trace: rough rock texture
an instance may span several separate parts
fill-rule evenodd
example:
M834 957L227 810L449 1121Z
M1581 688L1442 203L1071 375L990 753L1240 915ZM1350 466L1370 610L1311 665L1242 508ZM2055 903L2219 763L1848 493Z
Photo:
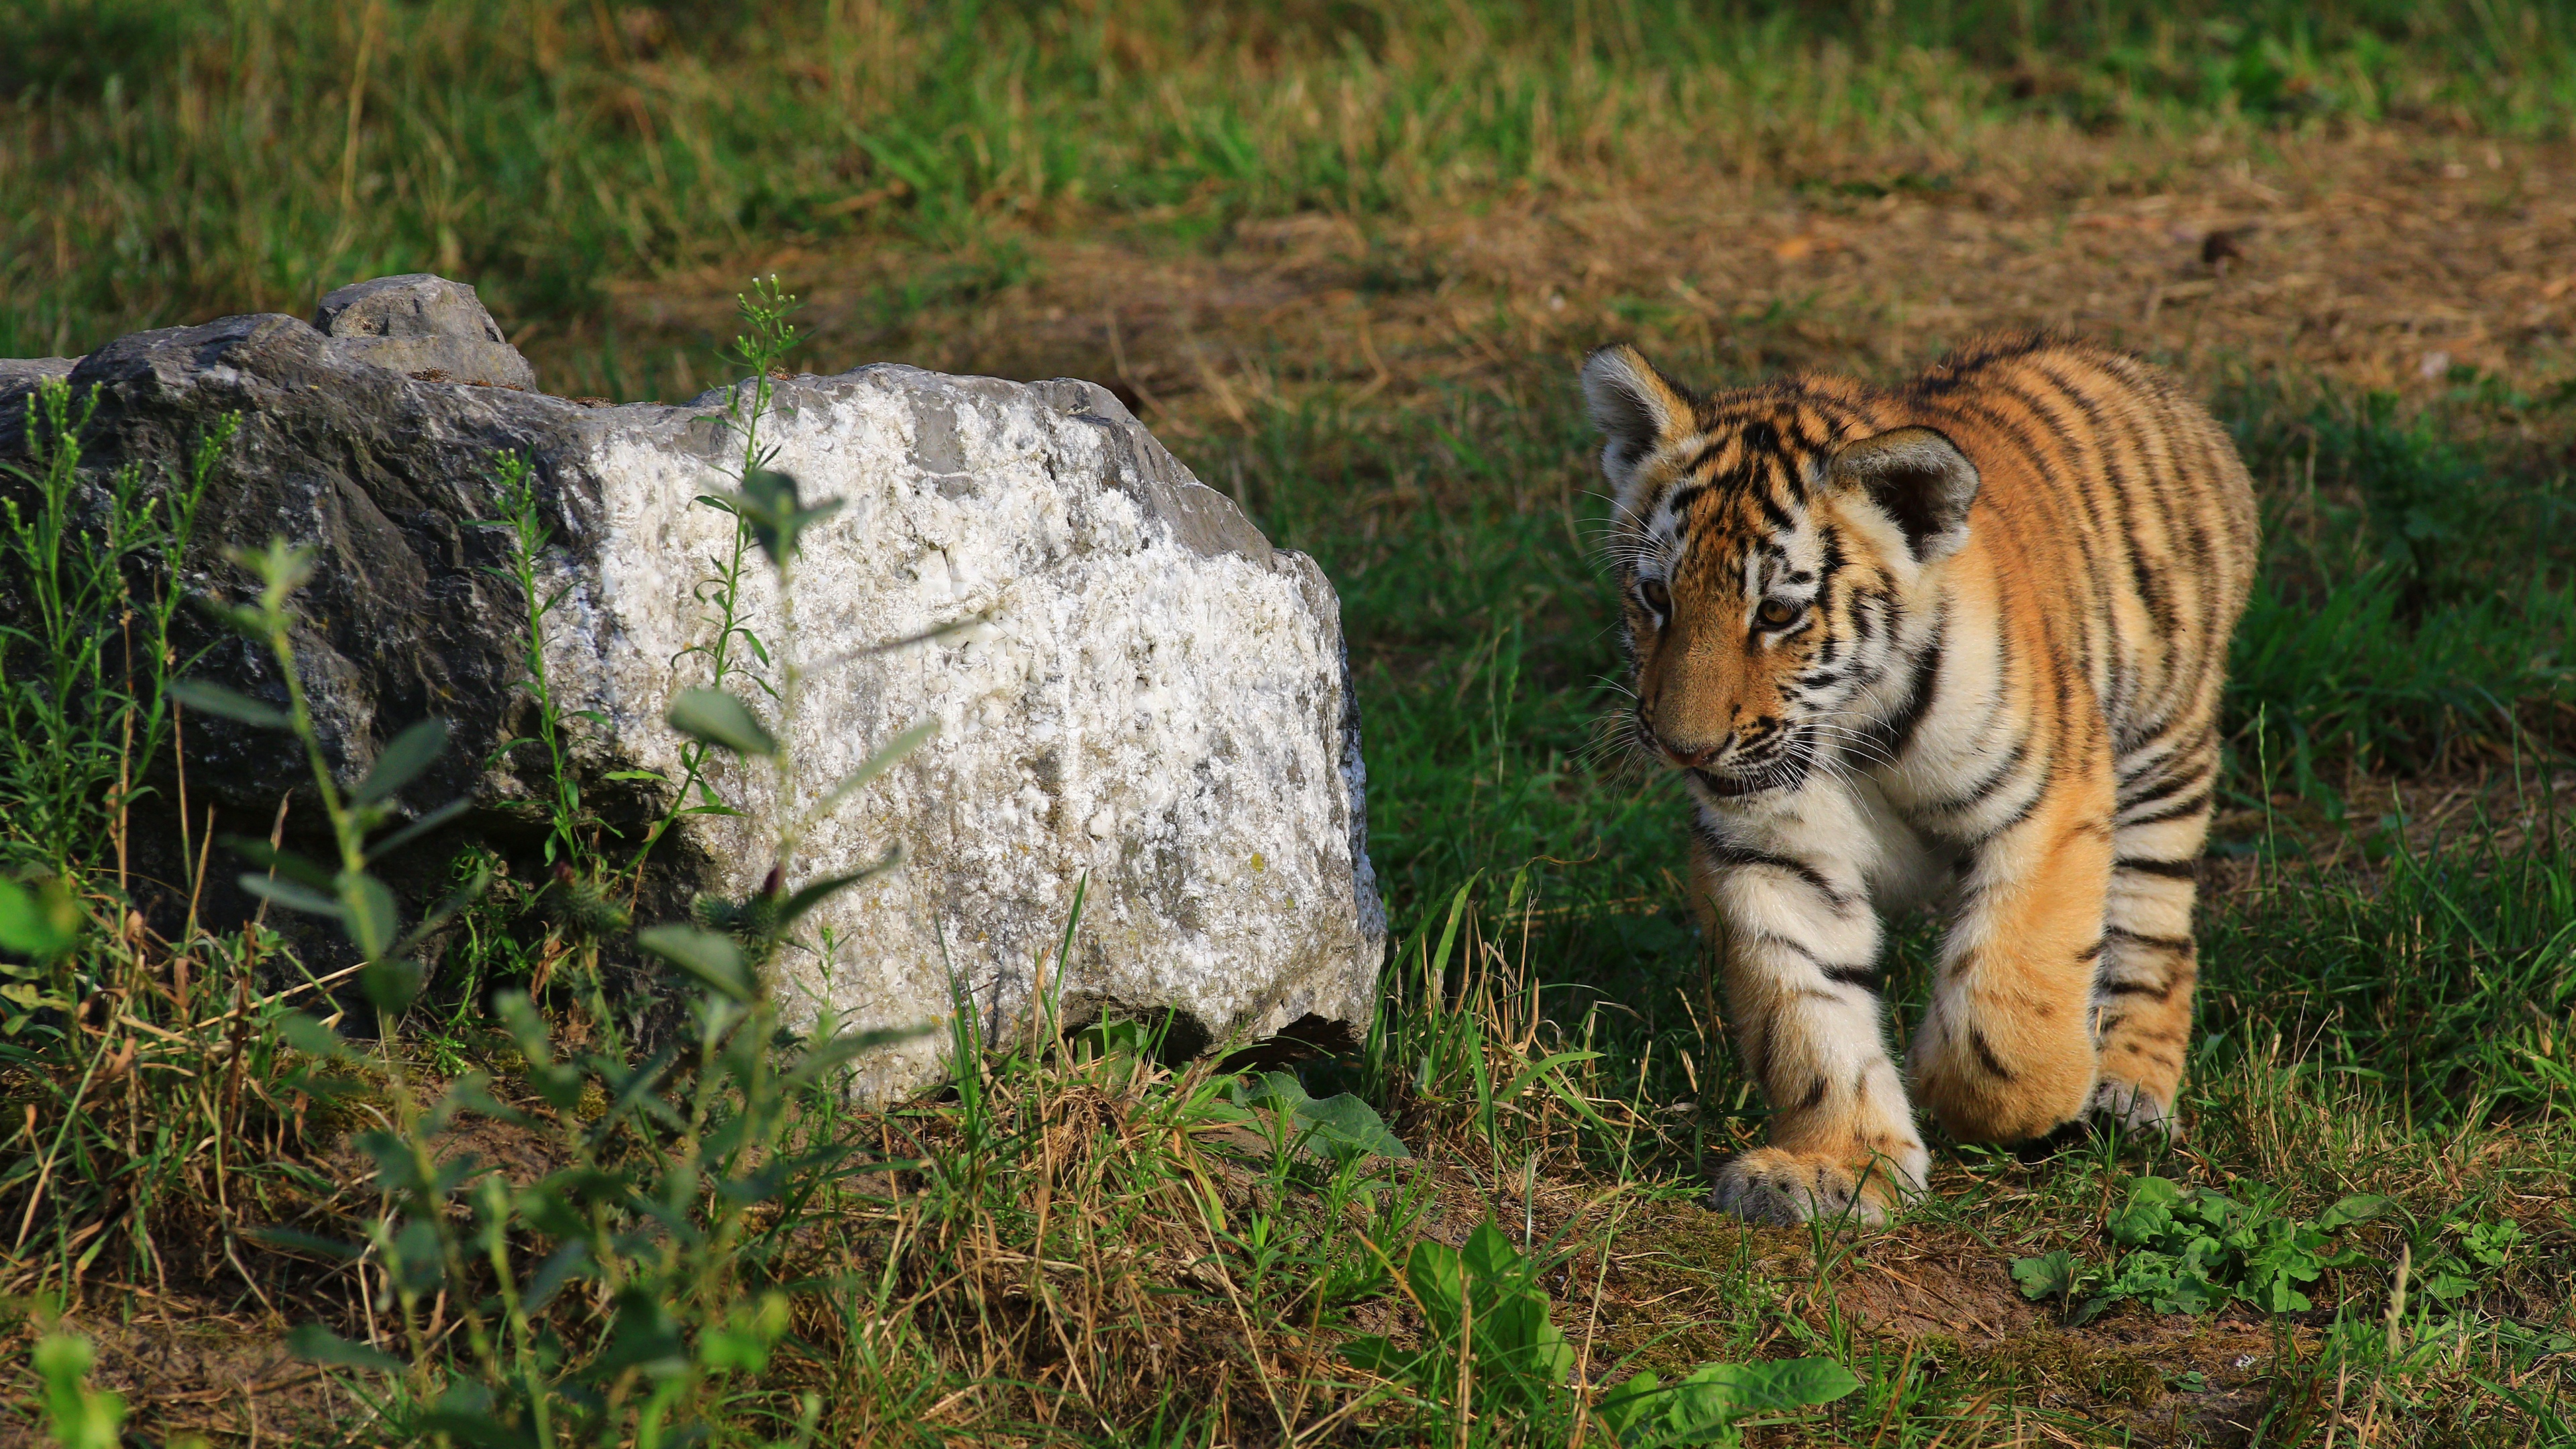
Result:
M32 359L0 359L0 412L16 415L23 407L25 396L46 380L67 376L78 362L77 358L36 358Z
M327 294L317 308L313 326L334 339L333 348L340 356L410 375L433 371L452 381L532 390L536 382L527 361L512 347L470 286L427 274L405 274L355 283Z
M809 796L915 720L936 718L938 737L815 827L796 863L799 879L850 870L903 843L912 863L822 908L833 956L790 955L780 973L795 1014L835 1013L850 1028L930 1023L950 1014L952 969L991 1032L1025 1030L1038 961L1060 938L1078 879L1089 879L1076 953L1059 989L1069 1022L1107 1011L1175 1010L1184 1042L1357 1030L1370 1015L1385 929L1365 851L1364 780L1334 592L1309 558L1271 547L1228 500L1199 484L1101 387L1063 380L1029 385L882 366L781 382L760 438L811 499L840 496L847 507L808 533L791 630L755 553L748 621L771 651L791 647L814 669L789 739ZM731 543L732 521L695 501L740 461L742 443L711 418L735 399L719 391L683 407L586 408L539 394L418 380L349 359L337 341L288 316L250 316L126 337L82 358L71 382L104 389L87 464L175 458L216 415L240 410L246 421L202 515L194 587L242 588L215 546L283 533L320 550L299 661L336 765L354 776L401 727L434 712L456 724L456 749L404 799L415 810L469 792L491 822L530 817L543 782L479 763L531 720L520 681L525 609L489 567L505 557L489 463L504 448L534 456L561 542L548 566L567 593L545 645L562 707L599 713L573 737L592 803L630 829L656 808L651 788L607 782L616 769L678 774L678 740L661 720L672 692L704 681L702 581ZM736 896L763 878L780 809L765 771L727 769L715 783L744 816L693 820L673 856ZM189 730L191 795L264 828L296 771L274 739L217 723ZM925 1080L943 1047L932 1037L878 1058L867 1085L885 1092ZM204 672L275 700L283 685L247 647L221 643ZM975 620L938 641L875 654L865 646ZM17 418L0 416L0 461L21 452Z

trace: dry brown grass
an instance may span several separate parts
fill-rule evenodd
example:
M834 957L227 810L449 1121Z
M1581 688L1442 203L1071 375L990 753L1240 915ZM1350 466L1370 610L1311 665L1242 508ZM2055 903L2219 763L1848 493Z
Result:
M2576 148L2391 126L2306 135L2096 136L2033 120L1980 135L1972 152L1935 143L1871 151L1825 146L1744 171L1680 163L1667 172L1519 189L1449 216L1398 222L1314 212L1239 226L1206 245L1183 244L1148 226L1112 234L1074 225L1021 234L1036 274L994 296L884 322L872 290L936 260L908 247L754 252L723 268L621 284L605 319L645 366L722 331L740 275L774 270L812 296L813 365L826 371L877 359L1009 376L1084 375L1121 389L1156 427L1182 435L1243 427L1252 410L1322 391L1392 408L1431 388L1511 382L1570 387L1557 368L1604 339L1639 336L1706 381L1800 366L1894 373L1982 329L2037 325L2082 331L2171 360L2206 381L2235 368L2292 382L2425 395L2456 365L2505 374L2537 394L2576 375ZM536 342L541 371L562 387L597 388L594 334Z

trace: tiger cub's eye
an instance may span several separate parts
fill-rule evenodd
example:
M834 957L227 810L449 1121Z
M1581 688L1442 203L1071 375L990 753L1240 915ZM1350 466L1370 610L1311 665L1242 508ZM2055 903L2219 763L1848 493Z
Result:
M1804 612L1804 605L1779 599L1767 599L1758 607L1757 618L1767 626L1775 628L1782 627L1796 620Z
M1667 585L1662 580L1648 579L1639 584L1638 592L1643 604L1659 616L1669 617L1671 610L1672 599Z

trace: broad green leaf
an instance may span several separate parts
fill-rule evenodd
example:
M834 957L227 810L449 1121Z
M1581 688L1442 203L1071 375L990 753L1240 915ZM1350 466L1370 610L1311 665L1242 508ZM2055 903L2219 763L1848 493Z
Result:
M1860 1381L1842 1364L1830 1358L1817 1357L1792 1360L1767 1361L1744 1365L1711 1365L1701 1373L1714 1369L1732 1370L1727 1375L1741 1413L1760 1413L1824 1405L1841 1399L1860 1388Z
M1464 1295L1464 1279L1459 1252L1442 1244L1424 1239L1414 1245L1406 1261L1406 1280L1432 1332L1442 1338L1453 1338L1458 1332Z
M776 754L778 743L741 700L725 691L696 687L682 692L674 698L667 715L668 724L694 738L744 754L765 757Z
M0 947L42 962L69 950L79 937L82 920L81 909L59 882L49 879L30 886L0 876Z
M1649 1416L1667 1406L1670 1396L1658 1375L1651 1370L1642 1370L1605 1393L1594 1407L1594 1416L1624 1443L1640 1432Z
M433 718L414 723L389 742L367 774L351 793L352 804L365 805L389 798L427 769L444 752L451 732L446 720Z
M1490 1216L1472 1232L1460 1250L1461 1262L1472 1283L1481 1290L1521 1286L1527 1275L1526 1260Z
M2474 1280L2455 1271L2448 1264L2434 1269L2419 1280L2419 1291L2439 1301L2447 1303L2466 1296L2476 1287Z
M1364 1153L1395 1160L1410 1159L1410 1149L1396 1137L1373 1108L1352 1093L1341 1093L1329 1098L1308 1101L1300 1110L1300 1115L1312 1122L1319 1137L1351 1152Z
M1376 1155L1392 1159L1409 1159L1409 1149L1389 1130L1374 1109L1352 1094L1345 1093L1326 1099L1311 1098L1293 1074L1277 1071L1266 1073L1245 1095L1246 1104L1267 1106L1290 1114L1301 1124L1300 1144L1319 1139L1327 1148L1326 1155L1339 1158L1355 1153Z
M260 728L290 730L294 723L286 713L223 686L200 680L181 680L169 685L169 694L183 706Z
M306 1323L288 1333L286 1344L290 1355L302 1361L322 1366L357 1368L390 1373L402 1371L404 1364L392 1356L371 1346L340 1338L318 1324Z
M754 998L753 984L739 946L728 936L691 926L666 925L647 928L636 935L637 946L666 961L738 1004L749 1004Z

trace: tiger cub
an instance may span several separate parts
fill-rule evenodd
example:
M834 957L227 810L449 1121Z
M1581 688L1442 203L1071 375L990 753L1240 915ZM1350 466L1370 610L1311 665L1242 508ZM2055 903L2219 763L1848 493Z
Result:
M1906 1084L1954 1139L2019 1142L2089 1113L2170 1134L2198 973L2191 912L2219 757L2218 718L2227 644L2256 568L2257 516L2247 473L2224 431L2163 372L2121 353L2059 337L2017 334L1974 343L1892 391L1815 375L1699 398L1622 344L1592 354L1582 378L1616 504L1611 549L1622 592L1636 748L1685 773L1692 804L1696 891L1746 1066L1774 1108L1768 1145L1729 1160L1716 1176L1717 1206L1773 1223L1848 1212L1871 1222L1923 1187L1928 1160ZM1880 914L1937 897L1949 916L1937 980L1900 1078L1883 1031Z

